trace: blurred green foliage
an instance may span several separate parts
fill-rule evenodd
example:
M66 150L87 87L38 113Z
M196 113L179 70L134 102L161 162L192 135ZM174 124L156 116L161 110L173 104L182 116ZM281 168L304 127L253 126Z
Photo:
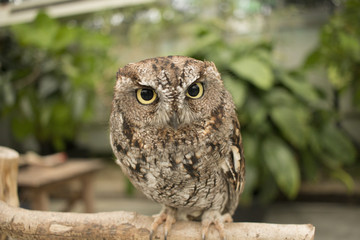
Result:
M315 180L320 178L323 172L337 177L345 183L349 188L353 188L353 180L343 167L349 166L355 162L356 151L351 141L336 126L330 110L322 107L323 98L320 90L311 85L302 72L286 70L274 64L271 57L273 48L272 43L267 41L249 42L245 40L230 40L225 39L226 34L219 34L225 30L219 29L217 24L201 24L195 31L195 39L191 48L187 51L187 55L200 59L207 59L215 62L227 88L233 95L242 129L246 161L246 183L245 192L242 198L244 202L250 202L256 191L261 201L265 202L271 200L278 195L279 190L290 198L295 198L298 192L302 180Z
M331 106L327 113L327 117L335 127L325 132L325 136L317 140L322 142L328 149L332 149L332 154L327 154L324 162L332 171L331 176L341 180L351 189L353 185L353 180L349 174L340 167L343 166L350 166L349 168L356 166L355 159L359 164L359 148L356 152L350 141L350 135L343 126L344 121L360 121L360 24L360 1L356 0L348 0L343 2L326 24L322 28L319 34L319 42L317 47L310 53L305 61L303 66L305 71L321 68L325 68L327 74L327 78L331 86L332 100ZM343 110L341 104L346 98L347 102L347 110ZM334 145L337 140L341 145ZM352 143L356 143L355 139Z
M329 21L322 29L320 33L320 39L318 47L309 55L305 63L305 67L309 68L317 66L322 66L326 68L327 74L335 92L339 92L341 94L350 88L353 96L352 103L360 111L360 24L360 1L356 0L347 0L344 4L333 16Z
M47 151L64 150L67 141L72 141L80 125L92 117L93 106L96 95L96 89L104 78L105 69L111 65L111 59L108 54L109 47L112 43L111 37L77 26L72 26L49 17L44 12L40 12L32 23L13 26L9 29L2 32L1 37L0 80L0 116L10 118L11 126L14 134L19 140L32 135L39 143L41 150Z

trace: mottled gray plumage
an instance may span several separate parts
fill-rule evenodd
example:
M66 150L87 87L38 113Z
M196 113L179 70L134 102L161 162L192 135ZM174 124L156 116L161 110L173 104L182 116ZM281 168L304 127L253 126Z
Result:
M113 150L117 158L117 162L133 184L149 198L164 205L164 209L155 222L154 231L164 220L170 228L173 221L179 219L202 220L204 229L203 233L204 237L210 224L214 223L222 235L221 225L224 221L221 216L233 214L237 206L240 194L244 186L245 165L239 124L232 99L228 91L224 87L219 73L213 63L180 56L170 56L149 59L136 63L129 64L119 70L115 87L110 124L110 137ZM149 89L154 91L155 97L150 104L143 104L138 100L137 91L142 94L141 89ZM203 95L196 99L187 94L188 89L196 83L200 83L195 88L195 95L199 87L203 87ZM169 215L173 216L170 221L165 218Z

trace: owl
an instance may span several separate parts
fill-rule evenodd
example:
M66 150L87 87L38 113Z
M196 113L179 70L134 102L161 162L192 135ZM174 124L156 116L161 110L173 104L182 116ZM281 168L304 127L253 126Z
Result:
M182 56L170 56L147 59L136 63L130 63L118 71L114 94L110 119L110 140L113 151L122 170L136 188L143 192L147 197L163 205L163 210L155 217L151 226L150 240L159 225L164 224L164 238L166 239L173 223L177 220L190 220L201 221L201 229L202 239L206 238L209 228L213 224L218 231L221 238L225 239L224 223L232 221L232 216L238 204L239 197L243 190L245 178L245 160L243 152L240 128L231 95L225 88L220 75L213 63Z

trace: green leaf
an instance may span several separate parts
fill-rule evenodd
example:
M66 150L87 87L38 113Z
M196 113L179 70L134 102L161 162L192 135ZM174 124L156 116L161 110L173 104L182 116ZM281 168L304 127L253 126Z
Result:
M303 65L304 69L308 69L314 67L320 63L322 59L322 55L319 47L318 47L307 56L305 60Z
M257 137L253 135L247 134L243 132L243 139L244 149L246 149L246 182L245 186L244 191L241 197L241 202L245 204L250 204L252 199L252 196L254 191L258 185L259 177L260 179L259 172L259 152L258 150L259 142Z
M305 179L307 180L314 181L318 178L319 172L319 164L317 160L315 155L310 151L304 151L302 152L301 153L301 165L302 173Z
M30 121L26 119L22 118L13 118L11 124L12 131L17 139L22 139L26 137L31 134L34 130L35 129L34 124Z
M71 44L77 39L77 33L78 31L74 28L66 26L61 26L58 30L56 34L56 41L54 41L52 47L56 50L63 50Z
M70 114L71 109L69 107L66 103L58 102L53 105L52 113L51 117L53 118L51 120L54 125L54 127L58 127L60 128L68 122L71 118L71 112ZM64 132L67 129L63 129ZM54 130L56 130L55 128Z
M234 62L230 65L230 69L236 74L244 78L259 88L264 90L268 90L273 86L274 82L274 77L270 67L255 57L250 56L241 58Z
M319 100L319 97L315 89L309 82L304 79L294 78L288 75L284 75L280 77L280 81L294 93L304 99L311 103L315 102Z
M247 122L251 128L255 130L256 133L266 132L268 128L268 125L266 121L268 111L265 104L264 104L256 98L252 97L250 97L247 101L246 108L244 108L246 111L246 115L248 118Z
M270 171L274 177L279 187L289 198L293 198L297 195L300 185L300 171L296 160L292 152L286 144L280 139L276 137L270 137L264 140L264 160Z
M321 134L318 128L314 128L314 127L310 130L311 132L311 134L308 134L308 144L310 148L311 151L314 152L314 155L318 155L319 153L321 156L322 151L321 140Z
M4 105L9 106L10 106L14 105L15 101L16 94L10 79L11 77L9 73L8 74L4 74L1 76L0 74L0 87L2 94L4 102ZM1 102L1 97L0 99L0 104ZM1 110L0 112L1 114Z
M87 30L83 29L78 29L76 37L77 36L81 42L81 47L83 47L86 49L92 50L107 49L108 46L111 45L112 39L107 36L106 35L95 32L91 32Z
M255 166L248 164L246 164L246 182L244 190L241 196L241 202L245 204L251 204L253 192L257 186L259 177L258 170Z
M257 161L259 157L259 153L260 153L258 149L260 144L259 139L260 138L256 135L251 134L247 134L247 132L246 132L242 134L243 138L243 141L244 149L246 149L246 165L258 165L259 163L259 161Z
M298 107L296 108L292 108L285 106L280 106L282 107L277 107L273 109L270 113L271 118L281 131L286 138L288 140L295 146L303 149L305 145L307 140L308 125L307 127L308 113L303 109Z
M263 48L259 48L255 50L253 54L257 56L256 57L264 62L268 63L269 65L272 61L271 50Z
M38 94L40 99L45 99L58 90L59 86L59 84L57 80L52 76L51 75L49 76L44 76L42 80L42 81L39 82L39 87Z
M351 175L342 169L341 168L337 168L339 169L336 169L331 172L331 176L341 181L347 188L350 193L354 190L355 184L354 180Z
M327 69L327 74L329 79L331 83L335 88L339 90L347 86L348 84L351 80L351 73L342 71L340 70L339 66L334 65L330 65Z
M344 164L349 165L354 163L356 159L356 149L348 138L337 128L331 124L326 125L321 133L321 137L322 141L321 142L326 159L325 160L330 167L335 167L340 166Z
M339 32L338 34L341 47L346 51L347 55L351 56L355 59L358 60L360 49L360 45L358 36L354 36L350 34L347 32Z
M55 126L51 126L50 121L52 110L52 101L44 101L44 103L42 107L42 109L39 113L39 122L44 128L45 129L50 129Z
M32 106L32 95L24 97L20 100L20 107L21 111L27 119L32 119L34 118L36 113L34 113L34 108Z
M296 105L298 101L297 100L293 95L291 95L289 91L284 88L278 87L274 87L271 91L267 92L264 97L265 103L273 107L275 106L282 105L292 106Z
M72 100L71 102L73 103L72 110L73 111L72 114L75 120L82 120L83 115L86 108L88 98L86 93L83 89L79 89L75 91L72 96Z
M279 193L279 189L278 184L275 179L273 175L269 170L270 169L264 169L261 173L261 181L259 184L258 197L260 201L261 204L267 204L275 200Z
M242 107L246 99L247 95L247 86L239 79L236 80L226 75L222 77L224 81L225 88L230 92L233 98L235 104L238 109Z
M61 64L59 66L64 73L70 78L75 78L80 75L81 75L81 72L74 62L74 57L71 55L67 54L63 54L60 59Z
M28 24L15 25L11 28L19 40L21 42L26 45L31 45L39 47L45 49L51 49L53 43L59 27L59 23L55 20L51 18L45 13L40 11L33 22Z

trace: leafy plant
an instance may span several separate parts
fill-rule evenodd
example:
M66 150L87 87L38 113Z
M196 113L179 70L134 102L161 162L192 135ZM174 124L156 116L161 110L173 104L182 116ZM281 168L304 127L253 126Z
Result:
M357 0L346 0L342 7L338 9L328 22L322 29L320 33L320 39L318 47L309 55L305 63L305 67L324 66L326 69L328 78L334 90L341 94L351 88L353 93L352 103L359 109L360 109L360 54L360 28L359 24L360 18L360 2Z
M327 97L332 100L331 107L331 119L336 125L336 130L341 132L341 136L334 131L327 131L327 138L322 139L329 149L332 141L335 137L344 144L333 149L333 156L328 156L328 163L332 169L338 167L339 163L346 165L354 166L353 161L350 162L348 156L354 154L349 142L349 137L354 136L354 133L350 133L342 124L346 121L351 121L359 123L360 117L360 28L359 24L360 18L360 1L356 0L348 0L342 2L328 22L322 28L319 35L319 44L307 58L304 64L305 70L309 70L318 69L318 67L324 68L327 74L327 79L330 84L330 93ZM332 173L332 176L340 179L350 187L354 184L351 178L345 171L337 171ZM345 98L348 102L345 110L341 103ZM352 139L355 144L356 139ZM359 144L357 146L359 151Z
M351 176L342 168L355 162L356 151L349 138L336 127L331 110L324 107L321 91L310 84L301 72L295 71L287 71L274 64L271 58L272 50L272 43L266 41L248 42L244 39L234 38L226 38L226 32L219 24L198 24L194 31L195 38L191 48L185 54L200 59L204 59L214 61L222 75L225 85L233 96L242 128L246 162L247 179L243 201L247 202L251 201L253 195L257 194L262 201L268 201L277 196L279 190L289 198L296 198L302 179L309 180L319 179L323 173L337 177L351 188L353 184Z
M2 34L0 47L1 49L0 68L0 112L1 116L10 118L13 132L19 140L29 136L35 137L43 151L63 150L66 146L66 142L73 139L82 123L92 117L93 106L95 98L96 88L102 79L106 68L111 65L108 50L112 40L107 36L86 29L82 27L66 24L49 17L44 12L40 12L32 23L12 26L9 30Z
M332 103L332 117L337 126L345 133L353 138L353 142L356 143L354 132L349 132L349 128L344 127L345 121L358 123L353 127L358 128L360 120L360 28L359 24L360 18L360 1L356 0L348 0L343 2L326 24L322 28L319 35L320 39L318 45L307 58L304 65L305 70L311 70L321 68L325 69L327 75L327 79L330 84L330 93L328 97ZM347 152L339 152L337 156L341 159L341 155ZM344 108L344 99L347 103ZM359 142L357 142L359 148Z

